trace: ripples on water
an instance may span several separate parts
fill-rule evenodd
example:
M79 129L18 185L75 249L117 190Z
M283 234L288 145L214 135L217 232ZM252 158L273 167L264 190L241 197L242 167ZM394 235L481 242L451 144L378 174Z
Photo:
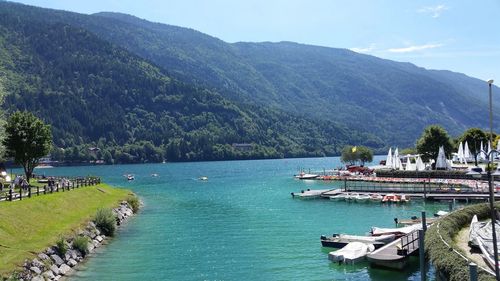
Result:
M141 212L119 231L116 239L103 248L78 270L74 280L409 280L420 280L417 259L407 271L400 272L369 268L368 263L352 266L332 264L327 259L328 250L322 248L319 239L321 234L341 233L364 234L373 226L393 227L393 217L408 218L426 209L430 215L440 209L446 209L448 205L424 204L420 201L415 201L408 205L397 206L366 203L331 202L327 200L300 200L291 198L290 192L309 188L314 189L334 188L336 183L293 180L292 175L301 167L320 169L340 166L338 158L317 158L312 159L299 159L161 164L125 165L90 167L66 167L47 170L47 174L85 175L89 174L101 176L107 183L131 189L144 200L145 205ZM122 177L126 172L135 174L136 181L128 182ZM196 179L201 176L208 176L209 180L205 182ZM151 173L158 173L160 177L151 177Z

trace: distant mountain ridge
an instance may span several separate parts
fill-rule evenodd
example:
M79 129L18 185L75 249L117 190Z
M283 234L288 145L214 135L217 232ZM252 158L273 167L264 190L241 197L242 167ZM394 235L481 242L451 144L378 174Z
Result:
M259 129L248 132L238 139L226 138L226 145L231 140L252 142L252 135L272 124L267 119L282 123L279 135L259 133L257 142L266 147L274 147L281 134L291 134L295 141L281 141L281 154L286 143L304 152L292 155L316 155L338 153L340 145L347 143L368 145L377 149L391 145L411 146L428 124L441 124L453 135L458 135L469 127L487 127L487 87L485 82L449 71L427 70L411 64L391 61L342 49L305 45L291 42L237 43L232 44L191 29L146 21L129 15L107 12L87 15L28 6L7 2L0 2L1 12L10 17L12 25L16 21L26 22L25 34L18 30L14 31L20 42L33 35L27 32L29 25L64 26L98 37L101 41L91 40L97 47L107 43L116 52L129 51L122 59L134 58L138 64L158 72L157 79L170 81L173 86L216 97L223 104L229 104L247 117L245 122L259 124ZM80 143L96 140L98 134L90 134L79 126L73 129L66 124L56 125L55 130L68 137L80 134L83 140L73 142ZM36 99L30 100L24 95L15 95L6 100L18 108L37 108ZM139 108L144 117L148 111L158 115L162 108L146 104L136 107L129 105L120 109L125 117ZM141 129L143 140L154 140L156 145L167 145L158 140L165 131L155 132L153 126ZM118 132L120 143L136 139L132 123ZM172 124L181 129L174 138L187 138L186 124L179 126L178 118L168 114ZM86 121L103 122L81 114L68 113L78 124ZM304 122L300 132L291 132L293 122ZM499 112L500 97L495 96L495 112ZM15 72L18 77L25 77L26 70ZM57 42L63 47L66 43L62 36ZM185 100L182 104L187 110L192 106ZM104 62L109 63L114 59L108 56ZM136 91L141 92L141 85L135 85ZM117 89L125 91L124 85L118 85ZM149 122L164 122L154 118ZM63 88L74 82L66 81ZM329 149L317 149L325 146L329 144ZM495 120L499 120L499 114L495 113ZM223 143L222 137L216 143ZM96 59L103 54L95 54ZM50 77L54 81L60 78ZM166 100L164 106L170 106Z
M383 146L381 140L370 134L348 129L331 121L306 118L275 109L249 104L236 104L215 91L201 87L193 83L182 82L171 76L168 71L82 27L86 21L93 22L94 17L27 6L0 1L0 80L8 94L5 102L10 111L17 109L32 111L52 125L55 145L63 149L53 153L64 159L90 160L87 148L96 146L101 149L95 157L123 163L150 161L161 161L164 157L170 161L238 159L335 155L345 144L353 142L379 148ZM250 152L235 150L232 143L247 143L253 145Z
M453 135L458 135L469 127L487 127L487 86L485 82L462 74L448 71L427 70L408 63L401 63L361 54L347 50L305 45L290 42L268 43L238 43L230 44L196 31L163 24L153 23L128 15L113 13L100 13L93 15L121 21L128 31L129 37L125 38L109 24L92 30L101 36L165 68L184 81L191 81L216 88L225 96L236 101L269 104L284 110L322 119L327 118L344 124L351 128L358 128L375 134L390 144L410 146L427 125L436 123L444 126ZM499 112L500 98L497 94L494 98L495 108L494 112ZM200 73L191 71L190 65L200 65ZM495 113L495 120L500 116Z

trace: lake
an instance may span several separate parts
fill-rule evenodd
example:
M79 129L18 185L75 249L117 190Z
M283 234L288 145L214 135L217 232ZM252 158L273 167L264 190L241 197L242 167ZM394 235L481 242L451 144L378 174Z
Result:
M414 259L410 267L402 272L371 268L367 262L356 265L338 265L328 261L328 250L321 247L319 235L333 233L366 234L371 226L394 227L394 217L401 219L419 215L425 209L430 217L436 211L449 209L447 203L426 203L417 200L405 205L383 205L379 203L355 203L293 199L289 193L307 189L320 189L333 188L341 184L336 182L302 181L293 178L300 168L310 168L314 170L331 169L342 165L337 157L319 158L152 164L75 167L65 167L37 170L38 174L57 175L98 175L108 184L133 190L144 202L144 208L123 227L108 245L98 250L89 261L82 265L71 280L292 280L420 280L418 258ZM129 182L122 176L129 173L135 174L135 180ZM427 274L430 279L434 279L432 268ZM208 181L197 180L201 176L208 176ZM382 157L375 157L376 163ZM151 177L154 172L159 177Z

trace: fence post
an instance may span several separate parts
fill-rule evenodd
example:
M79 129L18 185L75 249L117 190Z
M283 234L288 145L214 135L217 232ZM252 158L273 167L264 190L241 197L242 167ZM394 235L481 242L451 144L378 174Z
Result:
M56 191L59 192L59 183L56 183Z
M22 200L22 187L20 187L19 192L19 200Z
M477 269L477 265L475 263L471 262L470 264L469 262L469 271L470 281L477 281L478 279Z
M426 280L425 261L425 254L424 243L425 233L423 229L419 230L418 231L419 238L418 236L419 242L419 256L420 264L421 280L424 281Z
M28 188L28 198L31 198L31 191L32 187L30 185Z
M39 186L37 186L37 196L39 196Z
M12 191L12 186L9 190L9 201L12 201L13 198L11 197L13 196Z

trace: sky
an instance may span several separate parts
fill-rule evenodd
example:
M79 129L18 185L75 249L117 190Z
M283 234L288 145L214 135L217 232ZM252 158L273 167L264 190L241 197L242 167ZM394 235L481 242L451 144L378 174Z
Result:
M236 42L290 41L307 44L339 48L346 48L354 51L397 61L410 62L422 67L433 69L443 69L463 73L483 80L494 79L500 84L500 0L411 1L391 0L239 0L87 0L19 0L18 2L41 7L59 9L88 14L104 11L120 12L130 14L151 21L191 28L231 43Z

